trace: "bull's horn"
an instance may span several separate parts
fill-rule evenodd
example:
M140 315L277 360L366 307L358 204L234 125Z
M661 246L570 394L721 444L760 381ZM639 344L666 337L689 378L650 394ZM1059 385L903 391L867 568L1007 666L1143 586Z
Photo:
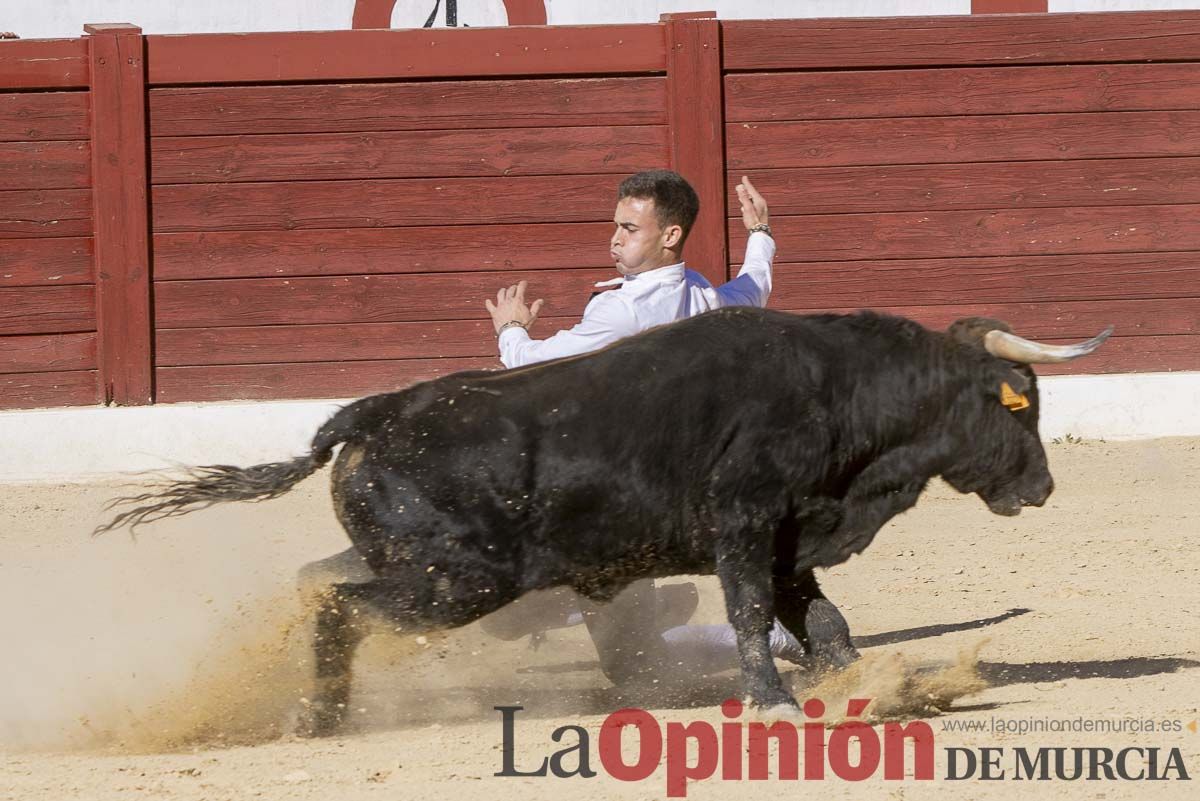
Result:
M1110 336L1114 329L1112 324L1098 335L1084 342L1068 345L1051 345L1029 340L1001 330L991 330L984 336L984 345L987 351L993 355L1013 362L1029 364L1057 363L1069 361L1092 353Z

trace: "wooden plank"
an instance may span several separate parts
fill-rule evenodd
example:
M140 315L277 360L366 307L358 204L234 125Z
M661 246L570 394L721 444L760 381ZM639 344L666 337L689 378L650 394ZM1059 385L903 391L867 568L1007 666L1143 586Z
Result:
M0 190L46 189L65 188L87 188L90 184L90 149L87 141L53 141L49 142L28 142L0 143Z
M1200 250L1200 208L1194 205L1108 207L820 215L775 217L773 224L781 261L832 261L841 260L961 258L965 257L1102 253L1143 253ZM738 217L728 221L736 262L743 258L746 235Z
M853 18L797 20L731 20L723 23L725 69L733 71L993 64L1072 64L1132 61L1194 61L1200 59L1200 13L1192 11L938 17Z
M0 336L0 374L66 371L96 369L96 345L94 332L87 333L23 336Z
M1200 335L1121 336L1119 332L1104 343L1103 347L1086 358L1063 364L1037 365L1036 372L1040 375L1092 374L1188 371L1200 369ZM937 330L944 329L946 321L976 313L973 309L960 307L959 311L920 321ZM1080 341L1076 338L1051 338L1042 340L1051 344L1065 344ZM802 310L798 313L812 313Z
M892 304L869 307L878 311L910 318L934 329L943 330L956 320L968 316L985 316L1006 321L1022 336L1039 340L1082 340L1093 337L1111 323L1122 336L1200 335L1200 297L1161 299L1061 301L1009 303L979 302L974 300L946 305L908 305ZM782 293L771 298L771 308L787 308L787 295ZM856 305L850 307L815 310L848 313L866 306Z
M465 370L500 368L499 358L476 358L419 359L374 361L344 361L302 364L206 366L200 367L161 367L156 370L157 398L161 402L240 400L264 400L288 398L352 398L399 389L417 382Z
M544 314L556 316L579 316L594 290L593 283L613 277L612 270L574 270L536 273L518 272L490 272L451 274L380 276L354 276L331 278L263 279L159 282L155 288L155 319L157 328L202 328L226 326L418 321L486 318L483 299L494 296L498 289L524 279L529 281L531 296L546 299Z
M21 409L89 405L100 403L95 371L82 371L0 374L0 409Z
M0 93L0 141L41 141L86 139L89 134L88 105L87 92L71 91L67 92L22 92Z
M1107 341L1101 349L1084 359L1061 365L1041 365L1036 368L1039 375L1125 373L1134 372L1159 372L1192 371L1200 369L1200 337L1193 335L1174 336L1140 336L1128 337L1114 336ZM1067 343L1048 340L1053 344L1063 344Z
M877 118L985 114L1014 114L1116 111L1185 110L1200 107L1194 87L1200 82L1200 63L1162 63L1036 67L912 69L857 71L731 74L725 77L726 120L731 123L782 120Z
M729 124L726 132L730 170L856 165L945 163L1193 156L1200 154L1200 111L958 116L930 118L846 120Z
M92 256L92 238L41 238L6 240L3 245L3 258L0 262L0 287L52 285L89 284L93 282Z
M331 81L529 75L583 75L619 72L626 74L662 72L666 67L662 33L659 25L599 25L463 29L369 30L236 34L159 35L146 37L150 85L291 81Z
M785 309L808 309L984 303L1001 303L1031 301L1089 301L1197 296L1200 285L1200 260L1194 252L1146 254L1089 254L1049 257L1018 257L829 262L776 265L772 300Z
M573 80L540 79L388 83L156 88L149 91L150 126L154 136L318 133L519 127L557 127L606 125L618 120L625 125L660 125L666 123L664 77L623 77Z
M131 25L86 25L90 44L93 106L91 140L95 155L92 161L95 217L95 259L98 368L101 391L106 403L140 405L152 403L152 359L150 302L149 215L147 204L147 136L145 110L145 68L141 29Z
M152 142L152 179L155 184L204 182L372 179L388 178L455 177L635 172L646 164L665 163L668 154L665 126L611 126L579 128L518 128L465 131L396 132L155 138ZM0 186L5 175L0 169Z
M0 288L0 335L86 332L95 330L94 289L90 286L41 286L37 287Z
M587 222L610 219L619 178L603 175L465 179L398 179L355 181L178 185L153 187L154 232L238 230L272 230L441 225L463 223Z
M835 167L749 172L756 186L770 202L773 221L776 215L881 212L886 211L1118 206L1123 205L1186 204L1200 201L1200 158L1149 158L1139 159L982 163L976 164Z
M711 283L718 284L726 280L723 268L727 261L727 247L725 231L726 197L724 190L724 140L721 114L723 109L720 46L720 23L705 14L699 18L691 18L687 15L664 15L666 32L668 89L667 101L670 135L670 162L673 169L690 182L700 198L700 211L687 242L687 255Z
M159 281L183 279L485 271L498 270L541 270L612 266L608 250L612 222L565 224L452 226L237 232L171 233L154 235L154 278Z
M7 40L0 43L0 89L77 88L86 88L88 84L89 68L86 41L80 38L68 39L45 39Z
M32 190L0 191L0 239L35 237L84 237L92 235L92 192L86 189L59 189L55 190Z
M156 364L161 367L230 364L254 364L405 359L409 358L496 357L498 350L491 320L452 320L448 321L319 325L248 326L215 328L160 329L156 333ZM539 318L531 333L540 340L578 322L578 317Z
M238 400L265 400L281 398L349 398L398 389L416 382L463 370L499 367L498 360L491 358L448 358L380 361L345 361L301 364L201 366L197 367L161 367L156 371L159 400L163 402ZM1038 367L1039 374L1127 372L1159 370L1190 370L1200 368L1200 336L1137 337L1114 336L1094 355L1069 365L1047 365Z

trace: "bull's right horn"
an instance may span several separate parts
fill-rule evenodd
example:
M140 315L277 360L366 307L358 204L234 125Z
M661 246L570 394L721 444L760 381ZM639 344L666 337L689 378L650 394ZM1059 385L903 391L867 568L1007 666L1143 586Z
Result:
M1012 362L1028 364L1061 363L1091 354L1112 334L1114 327L1110 325L1098 335L1084 342L1068 345L1051 345L1037 342L1000 330L991 330L984 336L984 345L987 351L993 355Z

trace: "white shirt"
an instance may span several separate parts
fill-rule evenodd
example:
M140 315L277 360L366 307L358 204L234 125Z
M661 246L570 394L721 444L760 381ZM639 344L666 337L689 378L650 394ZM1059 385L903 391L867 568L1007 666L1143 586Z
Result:
M521 327L511 327L502 332L499 339L501 362L508 368L589 352L652 327L672 322L725 306L765 306L771 289L772 263L775 252L774 239L758 231L749 235L745 260L736 278L715 288L702 276L681 263L597 283L598 287L619 286L596 296L586 306L581 322L544 340L533 340Z

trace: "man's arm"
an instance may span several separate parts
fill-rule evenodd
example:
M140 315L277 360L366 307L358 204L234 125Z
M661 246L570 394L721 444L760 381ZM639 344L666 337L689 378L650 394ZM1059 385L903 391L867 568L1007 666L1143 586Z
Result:
M496 303L484 302L497 330L501 361L506 367L511 368L593 351L637 332L636 318L630 308L610 293L603 293L593 298L586 308L581 322L570 329L561 331L543 341L530 338L527 328L536 320L536 311L541 309L541 301L535 301L531 308L524 304L525 281L515 286L500 290Z
M769 227L769 213L766 201L746 176L736 187L745 227L750 233L747 243L745 259L737 277L716 289L724 305L765 306L772 288L772 263L776 248Z
M751 233L747 242L745 259L737 277L715 289L722 300L722 305L735 305L765 307L772 288L772 263L776 249L774 240L766 233L757 232Z

